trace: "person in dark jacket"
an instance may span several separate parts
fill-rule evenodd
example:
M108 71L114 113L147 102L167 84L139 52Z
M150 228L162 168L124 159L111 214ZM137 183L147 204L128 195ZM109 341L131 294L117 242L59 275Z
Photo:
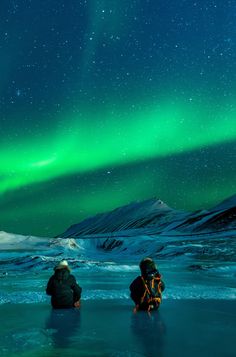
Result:
M79 307L82 289L77 283L75 277L70 273L70 269L66 260L62 260L54 269L54 275L51 276L48 282L46 290L47 295L51 295L51 303L53 308L66 308Z
M141 276L139 276L130 284L131 297L134 302L136 306L134 311L142 310L149 311L158 309L161 303L162 299L162 293L165 289L165 285L163 281L155 263L151 258L144 258L140 263Z

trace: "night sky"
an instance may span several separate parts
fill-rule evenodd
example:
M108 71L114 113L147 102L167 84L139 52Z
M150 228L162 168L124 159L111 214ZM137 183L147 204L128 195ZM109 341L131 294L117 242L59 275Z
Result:
M0 0L0 220L0 230L16 233L52 236L63 232L71 225L99 212L104 212L131 202L156 197L176 209L192 210L208 208L236 192L236 1L151 0Z

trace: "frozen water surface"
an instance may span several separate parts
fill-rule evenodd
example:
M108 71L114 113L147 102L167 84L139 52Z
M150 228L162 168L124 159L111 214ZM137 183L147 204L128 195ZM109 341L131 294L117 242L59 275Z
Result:
M94 238L84 241L80 239L49 239L18 236L14 244L14 236L5 235L1 241L0 262L0 356L37 356L156 356L171 357L176 356L197 357L201 356L235 357L236 313L236 286L235 231L229 234L216 236L158 237L154 238L146 237L131 237L122 244L118 243L121 239ZM143 313L133 314L133 302L129 299L129 284L139 273L138 263L142 257L148 255L154 257L166 284L166 289L163 295L163 303L159 311L151 314ZM53 311L50 306L50 298L45 295L45 287L55 264L63 258L67 259L78 282L83 288L81 309Z
M214 356L218 357L229 356L235 356L236 310L235 301L199 300L165 300L160 311L154 313L150 316L146 313L133 314L130 301L124 300L88 300L83 302L80 310L68 310L52 311L46 303L30 304L10 304L0 306L1 322L0 332L1 346L1 356L66 356L183 356Z

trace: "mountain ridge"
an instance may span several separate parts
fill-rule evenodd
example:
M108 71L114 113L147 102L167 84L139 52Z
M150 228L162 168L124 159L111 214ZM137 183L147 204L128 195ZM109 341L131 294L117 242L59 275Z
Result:
M175 210L158 198L152 198L144 201L132 202L127 205L119 207L111 211L95 215L69 227L65 232L56 236L67 238L72 237L85 236L97 234L109 234L120 232L127 232L131 230L136 230L140 232L143 229L151 228L158 231L156 233L176 231L186 233L206 231L211 230L234 229L236 226L236 195L233 195L219 203L219 204L207 210L199 210L194 212L190 212L179 210Z

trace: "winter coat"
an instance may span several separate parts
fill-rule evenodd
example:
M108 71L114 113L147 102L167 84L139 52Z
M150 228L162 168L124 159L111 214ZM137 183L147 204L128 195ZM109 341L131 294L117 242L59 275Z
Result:
M138 310L144 310L157 309L161 303L162 293L165 288L165 283L161 280L161 276L159 272L157 272L154 278L150 280L145 280L142 276L138 276L131 284L130 287L131 297L135 304Z
M81 296L82 289L76 282L75 277L71 274L67 268L61 269L56 269L54 275L50 277L46 289L46 293L51 296L51 303L54 308L69 308L73 307L75 302L79 300Z

